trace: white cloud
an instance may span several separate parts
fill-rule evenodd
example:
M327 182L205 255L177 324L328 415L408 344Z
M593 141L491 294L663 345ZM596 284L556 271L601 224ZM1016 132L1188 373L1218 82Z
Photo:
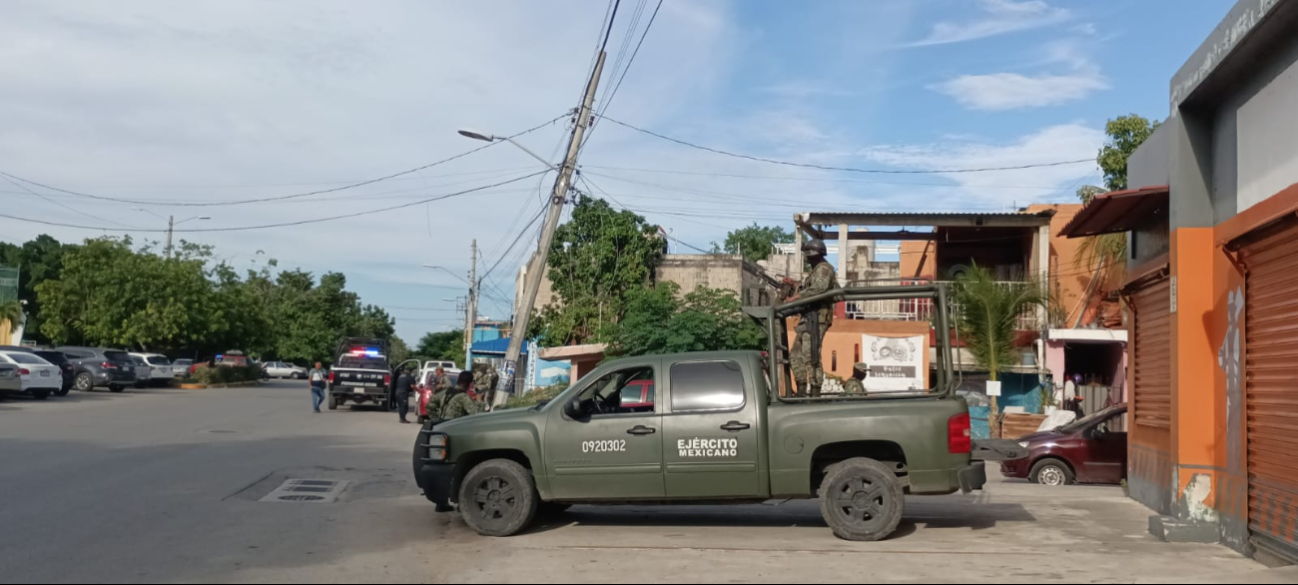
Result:
M926 170L968 169L1042 164L1079 160L1088 162L1023 169L969 173L937 173L961 186L963 194L949 199L953 209L1008 205L1014 203L1071 200L1073 185L1094 175L1097 165L1092 161L1106 137L1101 130L1078 123L1070 123L1048 127L1010 142L1000 144L976 140L948 140L938 143L910 145L877 145L860 152L868 160L900 168Z
M938 22L927 37L909 45L913 47L939 45L972 41L1005 34L1051 26L1066 22L1073 18L1072 12L1067 9L1052 6L1043 0L1027 0L1017 2L1013 0L981 0L980 7L984 14L979 18L965 22Z
M1050 106L1083 99L1093 92L1106 89L1110 86L1098 73L1094 71L1067 75L1044 75L1030 76L1013 73L1002 73L983 75L963 75L935 86L937 90L949 95L966 107L977 110L1006 110L1022 108Z

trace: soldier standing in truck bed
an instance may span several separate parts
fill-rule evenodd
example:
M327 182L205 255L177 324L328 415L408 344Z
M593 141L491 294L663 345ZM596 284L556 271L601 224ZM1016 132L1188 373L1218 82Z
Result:
M821 355L821 349L825 335L833 323L833 300L827 300L804 308L795 330L796 338L790 354L790 365L793 370L799 396L819 396L824 377ZM827 249L822 240L812 239L803 244L802 250L811 267L794 299L812 297L838 288L834 267L826 259Z

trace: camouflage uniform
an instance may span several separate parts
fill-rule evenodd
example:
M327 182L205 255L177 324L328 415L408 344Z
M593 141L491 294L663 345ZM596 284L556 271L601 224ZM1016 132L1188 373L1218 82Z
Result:
M480 412L479 404L475 402L469 397L467 393L459 392L444 401L440 409L442 420L451 420Z
M451 388L455 384L447 374L442 374L435 377L432 386L433 390L438 393L443 393Z
M868 372L868 365L861 363L854 365L854 375L843 383L844 394L859 394L863 395L867 393L862 381L862 379Z
M478 393L488 393L495 390L499 380L499 375L494 367L489 364L483 363L475 363L473 366L474 388Z
M821 356L812 356L812 335L817 335L821 348L826 334L833 322L833 303L826 303L818 308L810 310L801 317L795 329L796 338L790 354L790 362L798 388L809 388L811 396L818 396L824 379L824 374ZM802 284L799 293L800 298L811 297L838 288L834 267L827 262L820 262L809 273ZM811 331L807 315L812 310L818 311L818 331Z

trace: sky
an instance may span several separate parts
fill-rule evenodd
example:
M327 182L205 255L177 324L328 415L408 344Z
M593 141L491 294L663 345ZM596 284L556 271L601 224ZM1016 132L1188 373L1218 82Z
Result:
M455 328L474 238L481 249L480 274L490 269L479 317L508 319L518 267L535 248L537 217L554 177L538 160L504 142L418 171L352 188L342 187L415 169L486 145L457 135L460 129L516 137L520 145L557 162L597 48L610 4L602 0L455 0L451 1L235 0L7 0L0 13L0 171L31 182L0 177L0 213L23 219L0 218L0 241L22 242L44 232L67 242L105 235L129 235L136 241L162 240L169 215L179 222L175 239L214 245L217 257L239 268L259 268L273 257L281 266L346 273L350 289L395 316L399 336L414 344L425 332ZM601 112L581 153L578 187L645 216L673 236L672 253L708 249L730 230L755 222L792 228L793 213L811 211L1006 211L1032 203L1072 202L1078 186L1101 182L1094 160L1107 119L1133 112L1155 120L1167 117L1169 79L1229 10L1230 0L816 0L664 0L638 53L631 57L658 1L623 0L614 19L597 107ZM890 174L829 171L741 159L684 146L621 125L617 122L723 151L813 165L922 173ZM1083 161L1019 170L965 173L939 171ZM199 232L323 219L338 219L262 229ZM49 226L26 220L73 224L95 229Z

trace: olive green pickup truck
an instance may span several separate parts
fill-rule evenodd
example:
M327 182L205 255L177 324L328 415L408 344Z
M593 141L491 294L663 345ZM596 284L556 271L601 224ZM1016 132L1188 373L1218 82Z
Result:
M905 494L943 494L980 489L985 482L984 462L973 459L967 402L952 393L949 336L937 336L936 387L927 391L855 396L789 397L786 352L780 340L787 339L784 318L814 299L798 304L754 310L772 335L771 351L726 351L632 357L606 362L550 402L528 409L497 411L424 426L416 442L413 462L418 483L440 512L457 506L469 526L484 536L509 536L526 529L539 511L559 511L572 504L699 503L753 503L776 499L819 499L822 515L837 536L850 540L879 540L891 534L901 520ZM833 298L931 298L945 307L945 292L936 286L838 291ZM939 311L937 327L946 327L945 310Z

